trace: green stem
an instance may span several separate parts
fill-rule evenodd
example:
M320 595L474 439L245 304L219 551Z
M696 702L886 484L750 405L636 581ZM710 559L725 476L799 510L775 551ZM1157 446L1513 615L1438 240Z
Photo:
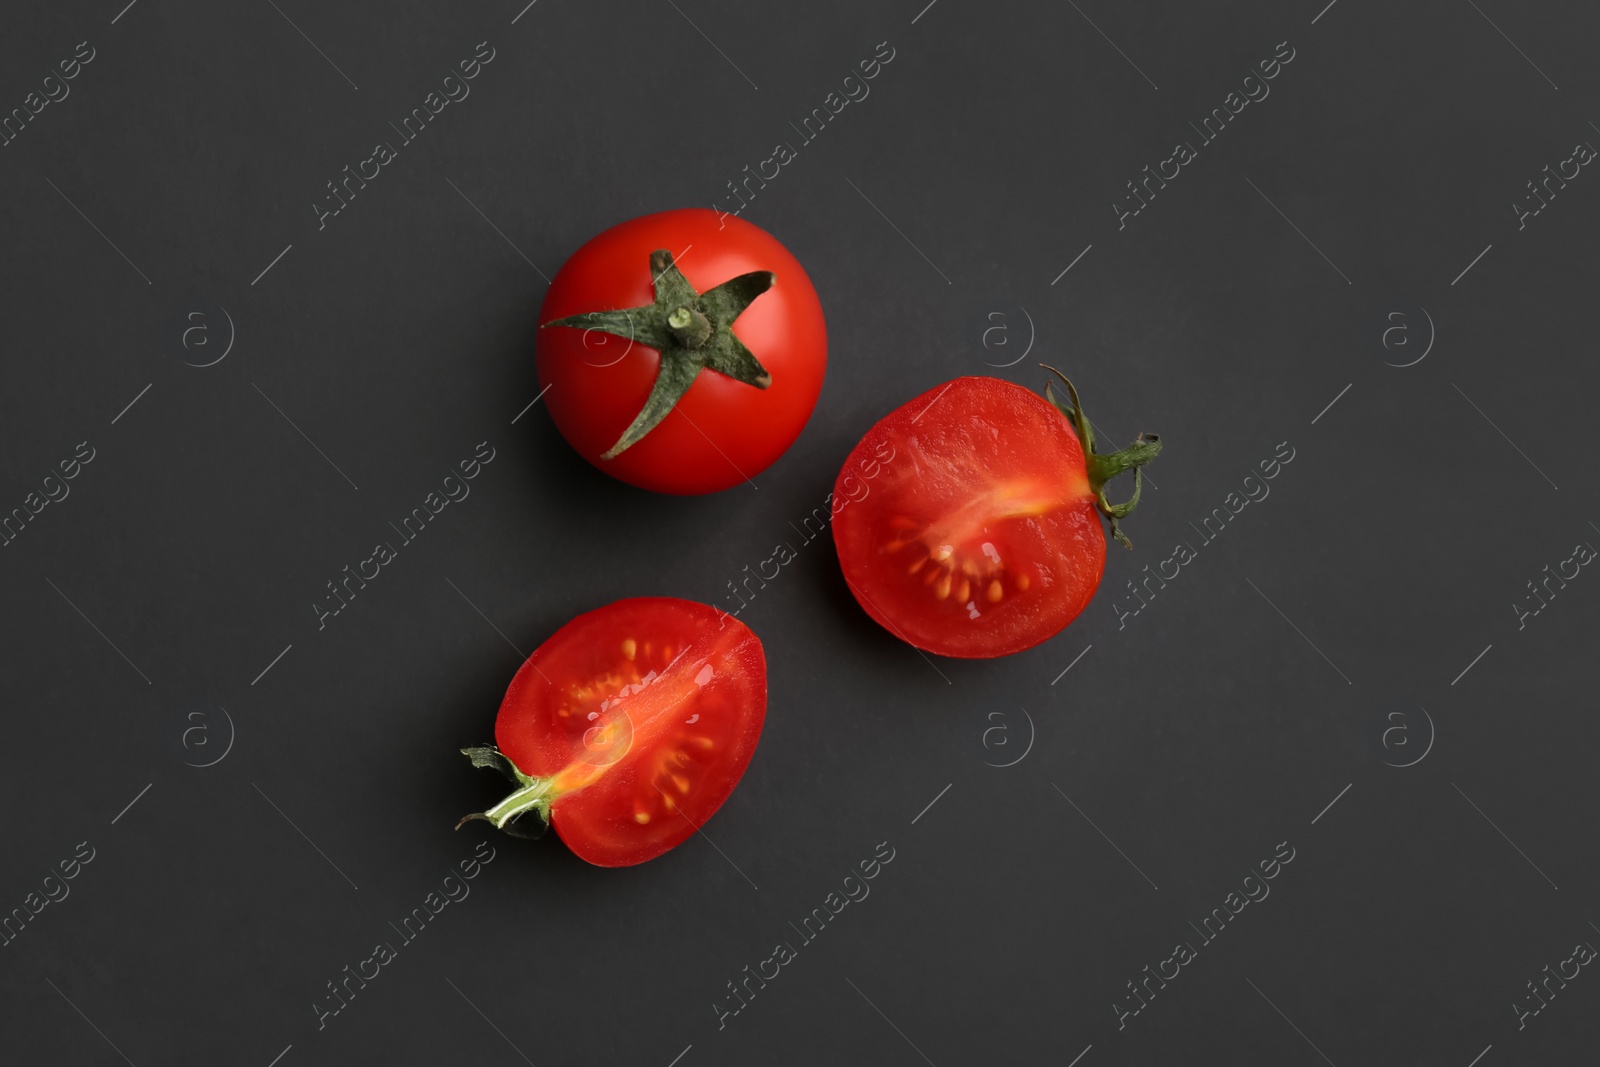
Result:
M530 810L537 810L542 818L548 823L551 800L551 783L546 779L532 779L529 783L514 791L497 804L483 812L469 814L457 823L457 828L469 821L478 820L489 822L503 831L509 821Z
M508 758L493 745L461 749L475 767L495 768L519 787L494 806L483 812L468 814L457 823L456 830L471 820L485 821L506 832L518 837L535 837L539 835L525 833L510 825L520 816L531 810L538 812L544 825L549 823L550 807L555 798L554 779L532 777L525 774Z
M688 349L697 349L703 346L713 331L712 323L703 313L691 307L681 306L672 311L666 318L667 325L679 343Z

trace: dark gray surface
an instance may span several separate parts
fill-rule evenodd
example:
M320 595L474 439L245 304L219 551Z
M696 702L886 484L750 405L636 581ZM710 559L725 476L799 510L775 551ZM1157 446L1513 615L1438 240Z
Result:
M1585 570L1521 628L1513 604L1582 542L1600 545L1590 435L1597 179L1587 167L1521 230L1512 204L1579 142L1598 144L1593 6L1570 2L1110 4L826 3L244 4L10 4L0 45L0 106L15 107L84 39L96 56L0 155L5 340L0 507L18 506L84 440L95 457L0 555L5 707L3 908L19 907L83 841L94 857L0 954L0 1038L7 1061L91 1064L577 1063L1542 1064L1592 1060L1600 981L1583 970L1536 1016L1526 985L1599 936L1592 763L1597 579ZM1095 603L1056 640L998 663L926 662L855 608L826 539L808 545L742 616L767 644L773 694L760 753L705 837L634 870L592 870L558 844L492 839L494 862L322 1030L313 1005L486 837L450 826L493 790L454 750L484 739L519 656L574 614L626 595L670 594L713 602L823 499L847 450L877 416L945 378L987 371L1038 385L1040 357L1072 372L1105 435L1161 432L1169 447ZM708 499L661 499L609 481L575 458L536 405L531 336L545 279L591 233L651 209L713 205L883 40L896 57L744 213L790 246L816 281L829 316L832 364L818 411L794 448L756 482ZM319 633L312 601L483 440L496 458L416 544ZM312 202L485 39L494 61L357 199L319 231ZM882 841L896 858L812 945L791 929ZM1295 458L1211 545L1191 530L1284 441ZM1190 131L1285 40L1295 56L1212 144ZM1295 857L1211 944L1192 929L1283 841ZM1198 156L1123 230L1111 205L1181 138ZM1125 583L1187 539L1197 556L1137 615L1118 621ZM714 1005L783 940L799 957L721 1030ZM1183 941L1199 953L1136 1017L1126 988Z

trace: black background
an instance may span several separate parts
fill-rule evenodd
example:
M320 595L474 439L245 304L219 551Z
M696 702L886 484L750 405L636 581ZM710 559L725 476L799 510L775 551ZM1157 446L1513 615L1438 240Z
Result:
M1599 138L1593 6L1576 3L969 3L343 3L8 4L0 44L0 109L10 111L85 39L96 57L0 154L0 244L5 264L0 509L9 512L84 440L96 457L0 554L5 912L86 840L96 857L0 954L6 1059L82 1064L584 1063L1541 1064L1592 1060L1600 982L1585 970L1534 1016L1526 984L1599 937L1592 764L1597 581L1585 570L1534 616L1527 584L1600 537L1590 448L1596 188L1587 168L1519 230L1528 182ZM669 594L713 603L825 498L846 452L875 419L917 393L963 373L1041 384L1040 358L1069 370L1104 435L1160 432L1167 446L1094 604L1057 639L999 662L928 661L877 628L852 602L828 539L807 545L741 616L766 643L772 695L760 752L705 836L636 869L590 869L551 838L531 845L451 824L495 792L454 750L484 740L519 656L573 615L626 595ZM817 411L792 450L750 485L698 500L652 496L595 474L558 437L535 394L532 333L547 276L592 233L648 210L713 205L885 40L895 58L744 211L806 264L829 314L831 367ZM496 459L383 577L319 632L311 603L485 439ZM321 231L310 205L483 40L496 57L429 129ZM489 834L495 859L381 976L320 1029L314 1004ZM882 841L896 858L750 1005L720 1027L715 1003ZM1296 857L1212 944L1190 930L1283 841ZM1189 131L1286 40L1295 57L1211 145ZM1211 545L1191 531L1285 441L1295 458ZM1114 204L1182 138L1199 156L1120 230ZM1187 539L1198 556L1135 617L1125 583ZM1187 940L1200 952L1137 1016L1127 986Z

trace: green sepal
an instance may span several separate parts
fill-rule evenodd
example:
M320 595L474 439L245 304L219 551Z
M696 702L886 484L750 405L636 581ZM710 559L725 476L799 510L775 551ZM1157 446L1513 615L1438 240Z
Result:
M661 249L652 252L649 261L655 292L654 306L666 306L670 308L692 304L697 295L694 289L678 268L670 251Z
M734 277L698 296L699 308L715 324L731 326L734 320L759 296L769 290L776 281L776 275L769 271L754 271Z
M527 785L532 780L520 771L512 761L493 745L486 745L460 749L461 754L466 755L474 768L490 768L498 771L517 785Z
M1108 454L1100 454L1096 450L1092 425L1083 410L1081 401L1072 383L1061 371L1047 365L1040 366L1058 376L1065 385L1070 398L1070 403L1063 403L1048 381L1045 388L1046 399L1062 413L1079 437L1082 444L1089 481L1098 509L1108 520L1113 537L1121 545L1130 549L1133 543L1120 528L1119 520L1131 513L1140 501L1142 489L1142 466L1157 457L1163 449L1160 436L1141 434L1128 448ZM1132 498L1120 504L1112 504L1106 495L1104 487L1110 479L1130 469L1135 472Z
M697 352L671 345L661 350L661 358L657 376L645 404L615 444L601 454L603 459L612 459L642 438L665 418L693 383L703 365Z
M702 350L705 366L735 380L764 390L771 385L771 376L751 352L730 332L726 332L720 344Z
M673 336L662 319L638 315L638 309L617 309L617 310L581 313L543 324L547 327L570 327L587 331L596 330L659 349L673 343Z

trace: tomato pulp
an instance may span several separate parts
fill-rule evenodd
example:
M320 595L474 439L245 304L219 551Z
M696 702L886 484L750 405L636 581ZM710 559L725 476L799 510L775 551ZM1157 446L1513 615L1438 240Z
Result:
M495 721L496 746L461 750L477 765L498 768L519 787L499 805L461 820L482 819L521 836L518 821L536 814L543 817L574 852L589 863L610 867L642 863L682 843L710 818L733 791L755 751L764 720L767 692L765 656L759 639L741 622L711 607L686 600L656 597L626 599L577 617L557 631L528 658L512 680Z
M1143 438L1125 451L1104 456L1093 452L1092 430L1081 416L1075 391L1070 405L992 377L963 377L931 390L887 415L866 434L844 465L834 496L845 494L844 478L869 454L892 448L896 460L883 466L869 495L839 513L832 527L843 573L856 599L871 617L904 641L927 651L952 657L989 658L1028 649L1059 632L1087 606L1101 580L1107 547L1100 517L1106 515L1120 541L1117 523L1138 500L1138 467L1159 452L1159 438ZM1113 506L1104 498L1104 480L1131 467L1137 472L1133 502Z
M826 333L821 304L804 268L775 238L748 222L705 209L683 209L642 216L599 234L575 252L553 279L541 308L537 350L538 374L552 418L565 437L588 462L631 485L675 495L713 492L746 482L774 462L799 435L818 399L826 367Z

